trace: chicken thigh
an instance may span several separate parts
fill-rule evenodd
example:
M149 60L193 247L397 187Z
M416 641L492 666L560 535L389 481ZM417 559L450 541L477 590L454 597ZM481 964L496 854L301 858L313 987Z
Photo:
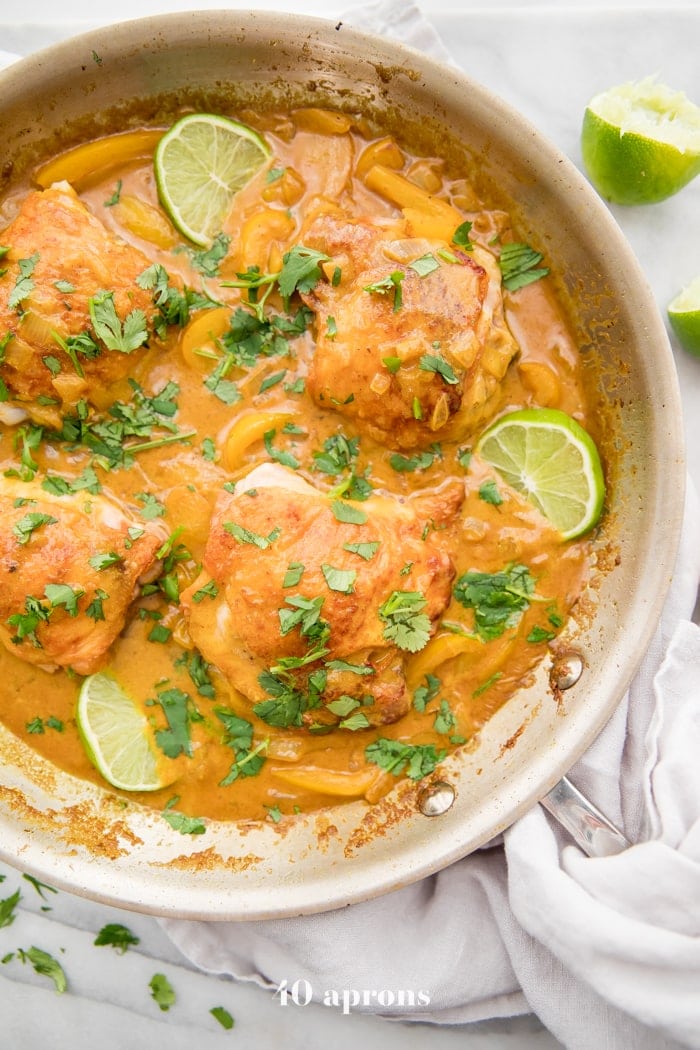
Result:
M392 722L402 716L410 703L403 670L407 656L425 646L450 598L453 566L437 531L429 531L419 509L391 498L375 496L360 504L331 500L290 470L276 464L264 464L237 483L235 493L222 493L216 505L200 578L182 596L192 639L201 651L254 706L255 713L271 724L317 726L337 723L349 729ZM454 516L464 495L460 484L444 500L443 513Z
M404 237L400 222L382 227L364 222L351 222L328 214L316 220L305 234L305 245L331 257L325 272L335 274L334 280L322 280L302 297L316 315L316 347L307 386L316 403L358 420L375 439L391 447L406 448L425 446L441 438L450 424L460 440L483 423L485 405L496 392L518 347L504 320L500 272L494 256L478 246L466 253L444 243Z
M149 261L139 250L116 237L85 207L68 183L57 183L45 190L32 192L26 197L16 218L0 235L4 253L0 283L0 336L5 351L0 356L0 376L10 396L32 408L39 398L45 404L96 396L130 373L147 340L146 319L153 306L152 294L138 286L135 279L149 267Z
M165 537L160 526L129 517L104 495L52 495L42 490L39 484L3 478L0 487L0 642L18 658L50 670L68 666L81 675L91 674L101 666L113 641L123 629L139 578L156 562L156 554Z

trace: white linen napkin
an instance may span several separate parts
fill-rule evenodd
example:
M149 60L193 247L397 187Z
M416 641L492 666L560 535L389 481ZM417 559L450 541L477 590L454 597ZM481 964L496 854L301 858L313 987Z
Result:
M307 979L319 1000L327 989L410 989L427 992L429 1000L409 1009L400 1005L353 1006L398 1019L454 1024L533 1011L566 1047L655 1050L680 1044L700 1048L700 740L700 628L690 622L700 579L700 506L691 488L677 570L660 625L631 688L603 733L571 772L571 779L638 844L616 857L590 860L537 806L504 834L504 846L477 852L432 877L375 900L316 916L235 924L163 920L162 927L186 957L203 970L274 988L283 980ZM347 24L397 38L445 60L447 51L415 5L385 0L346 17Z

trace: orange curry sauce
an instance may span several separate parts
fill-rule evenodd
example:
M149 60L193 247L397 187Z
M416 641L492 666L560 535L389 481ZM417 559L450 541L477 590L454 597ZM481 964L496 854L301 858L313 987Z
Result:
M507 411L530 406L561 408L586 426L587 410L576 349L548 277L501 296L516 352L482 404L446 421L435 415L396 446L373 422L371 409L354 415L347 402L310 393L308 383L321 321L308 292L305 331L287 333L274 350L230 362L218 391L211 377L227 353L224 343L235 310L255 316L248 289L234 286L242 272L277 273L286 254L328 218L376 228L399 244L385 271L407 274L411 262L430 255L443 268L465 265L450 236L467 219L473 244L496 260L502 243L515 239L507 213L488 209L465 181L448 178L440 159L415 157L393 140L373 136L360 121L324 111L302 110L280 115L236 114L263 134L272 149L270 162L239 195L221 233L222 257L209 264L176 232L158 202L152 163L153 135L123 163L119 150L129 151L128 132L93 172L89 151L70 174L79 199L108 232L165 269L173 286L190 288L214 300L139 347L126 373L90 390L90 378L80 383L41 317L39 281L14 310L16 339L29 322L40 354L61 360L47 365L57 396L11 394L4 404L21 412L3 416L0 461L13 507L23 484L31 494L47 475L94 481L73 495L90 514L90 501L105 498L129 517L159 531L159 562L133 586L123 629L94 665L112 674L142 707L155 732L168 728L159 696L170 689L186 695L187 747L177 755L158 754L167 788L131 797L160 810L173 801L186 814L223 820L256 819L309 811L356 797L376 801L396 783L396 773L366 759L366 748L378 739L431 747L436 755L472 743L482 724L522 685L568 617L591 571L588 541L564 542L540 515L469 451L487 423ZM422 502L424 538L433 535L452 560L451 597L416 652L400 652L409 704L398 720L376 725L361 717L346 724L307 711L305 725L275 726L260 718L230 676L195 648L180 595L212 577L202 567L216 500L255 467L273 460L325 495L362 508L366 502L346 484L359 477L372 498ZM40 663L43 624L19 643L9 621L12 610L22 614L25 595L13 592L10 561L40 550L48 524L20 539L5 537L2 583L4 594L0 673L3 683L2 721L64 771L103 783L82 749L74 710L84 673ZM106 420L115 402L134 405L136 381L142 402L166 390L176 409L122 444L143 446L123 464L111 464L97 449L61 436L62 419L82 410L93 423ZM499 573L514 565L527 567L535 592L500 635L486 639L475 630L474 611L458 601L453 589L466 572ZM6 273L0 280L5 304L19 277L10 231L35 183L14 190L0 209ZM335 474L321 468L324 443L340 434L355 453ZM347 250L327 251L319 279L330 292L338 269L352 279ZM250 745L233 743L217 711L225 707L251 726ZM274 287L263 310L292 319L304 305L297 291L287 304ZM390 289L364 293L396 323L399 313ZM399 366L389 353L385 373L361 381L388 391ZM436 520L429 507L458 490L457 511ZM44 562L45 582L38 578L33 593L42 597L41 583L72 584ZM212 588L195 602L200 621L215 608ZM392 583L395 591L415 589L409 564ZM28 503L2 518L5 531L32 507ZM245 775L250 751L264 759L255 775ZM323 312L326 346L333 352L329 305ZM66 605L53 610L50 624L72 617ZM288 593L313 598L302 578ZM269 622L277 630L279 611L270 597ZM79 281L79 259L64 279ZM348 702L347 711L361 714L369 707ZM358 571L371 572L371 562L358 558ZM375 617L385 592L365 614ZM74 616L86 617L86 594ZM48 252L37 229L37 253ZM413 271L410 281L432 280ZM109 291L109 264L101 288Z

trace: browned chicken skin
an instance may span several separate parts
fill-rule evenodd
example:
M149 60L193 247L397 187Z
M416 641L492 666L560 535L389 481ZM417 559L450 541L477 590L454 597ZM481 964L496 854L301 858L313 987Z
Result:
M143 310L147 318L153 309L152 294L136 285L136 277L149 267L149 261L139 250L114 236L86 207L67 183L58 183L43 191L34 191L26 197L16 218L0 235L2 246L8 249L2 262L6 272L0 279L0 337L8 337L0 367L0 375L11 396L24 403L33 403L39 398L53 402L74 402L83 396L91 400L134 369L134 357L143 352L139 347L129 352L107 348L98 337L96 357L74 351L74 361L59 342L86 332L94 335L88 300L103 293L112 293L114 308L120 323L135 310Z
M440 438L449 424L457 424L463 437L482 423L484 406L498 386L518 348L503 317L500 273L493 255L481 248L464 253L444 243L405 238L400 224L385 227L324 216L316 220L304 235L305 244L330 256L329 273L337 263L338 282L322 280L303 298L316 314L316 349L308 381L308 389L319 405L359 420L376 439L392 447L423 447ZM431 256L428 273L418 272L411 264Z
M259 677L270 670L282 681L291 680L310 706L302 718L306 725L338 722L337 716L360 705L365 725L391 723L403 715L409 703L403 664L410 650L394 643L381 610L396 591L420 596L416 611L424 616L425 636L416 642L417 649L424 645L449 601L454 568L435 531L424 538L425 519L412 505L379 495L351 506L367 518L363 524L338 521L330 500L292 472L278 465L263 465L237 483L235 494L222 494L216 506L204 559L204 573L182 597L194 643L248 699L259 704L274 694ZM463 496L462 486L454 487L444 501L443 512L454 516ZM324 673L322 695L313 703L314 674ZM321 654L298 669L284 666L315 652ZM211 580L219 592L213 597L201 593ZM286 629L305 610L309 617ZM354 671L338 665L339 660L354 666Z
M50 670L66 666L83 675L92 673L102 665L110 647L125 624L138 579L156 562L156 553L164 538L160 528L130 517L103 495L75 495L53 496L43 491L39 484L3 479L0 489L0 642L17 657Z

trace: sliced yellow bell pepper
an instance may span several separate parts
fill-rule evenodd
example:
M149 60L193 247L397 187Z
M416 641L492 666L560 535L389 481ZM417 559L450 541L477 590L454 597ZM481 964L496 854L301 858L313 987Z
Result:
M145 159L151 156L164 132L158 129L140 129L108 136L75 147L63 153L38 169L34 176L35 180L42 188L46 188L56 182L67 181L77 189L105 174L114 167L141 158Z

